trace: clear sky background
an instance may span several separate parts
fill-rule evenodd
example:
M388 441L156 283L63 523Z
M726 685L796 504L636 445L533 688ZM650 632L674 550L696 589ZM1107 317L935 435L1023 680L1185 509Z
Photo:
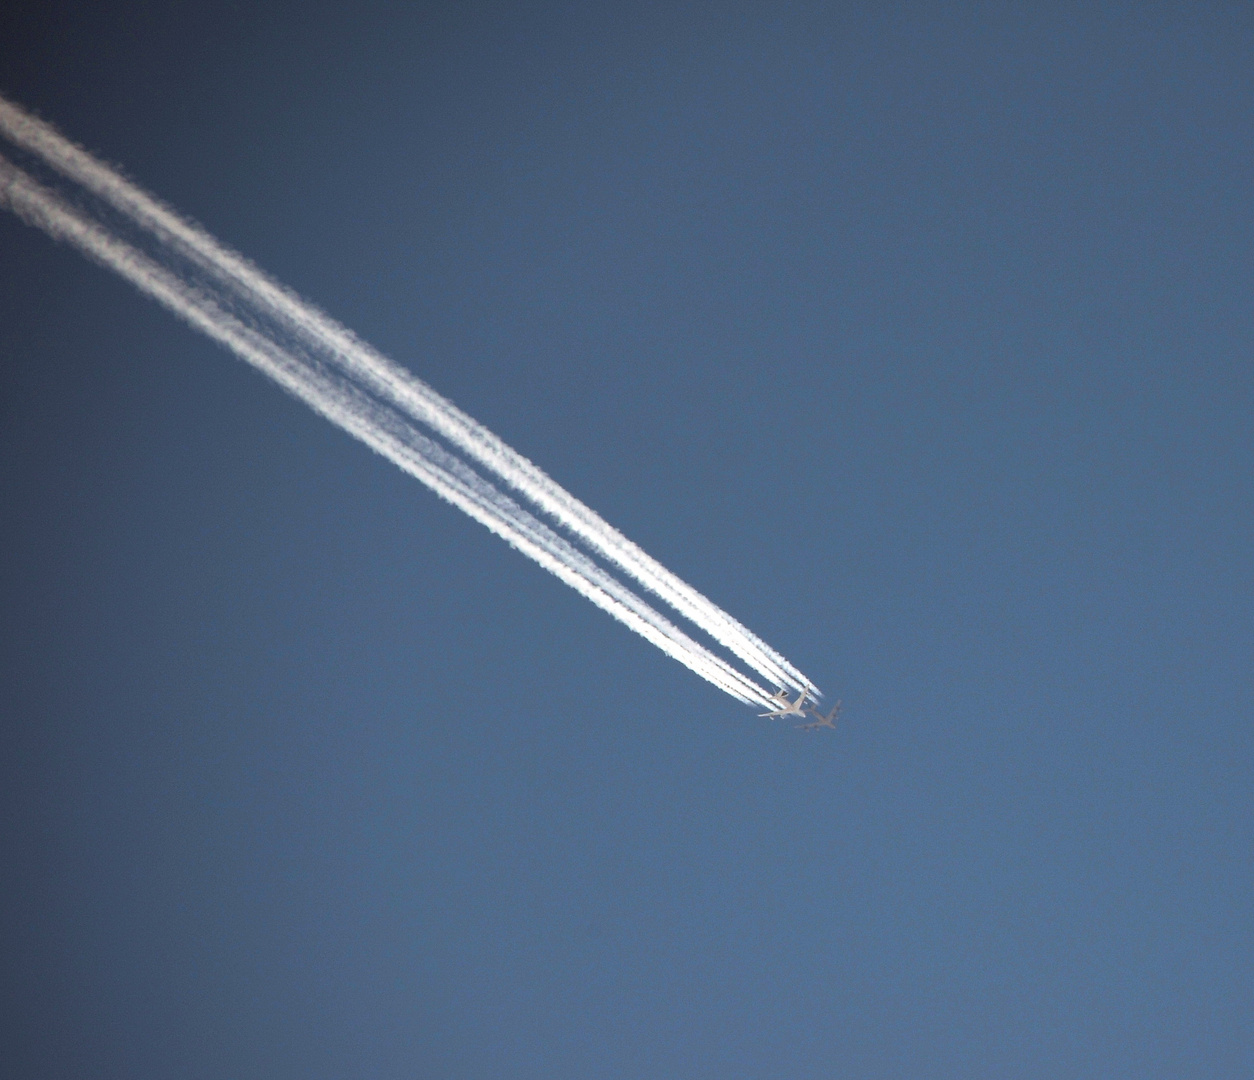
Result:
M6 1077L413 1078L1245 1077L1254 1074L1254 504L1251 499L1254 314L1254 19L1247 4L30 4L0 15L0 88L209 228L445 393L792 660L847 707L847 722L820 737L757 719L120 281L8 216L0 217L0 973Z

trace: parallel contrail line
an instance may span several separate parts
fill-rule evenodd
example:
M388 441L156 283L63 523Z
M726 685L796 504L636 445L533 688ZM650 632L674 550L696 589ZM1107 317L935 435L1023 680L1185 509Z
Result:
M770 703L765 691L679 630L630 591L477 474L416 430L408 420L370 398L341 377L289 352L222 309L217 302L70 205L0 156L0 201L31 224L72 245L119 274L192 325L252 364L301 400L419 480L665 652L728 693L747 703Z
M105 201L136 224L146 229L228 287L247 306L266 312L311 347L337 362L376 394L414 416L480 462L551 517L777 685L806 690L817 697L817 688L787 661L720 608L657 562L524 457L413 375L357 338L347 329L269 277L264 272L61 135L55 129L0 97L0 132Z

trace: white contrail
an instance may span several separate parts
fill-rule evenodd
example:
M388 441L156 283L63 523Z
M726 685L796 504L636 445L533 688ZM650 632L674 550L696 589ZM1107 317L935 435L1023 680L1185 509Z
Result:
M0 203L56 238L70 243L128 280L194 326L254 365L300 399L418 479L658 647L724 691L746 703L770 703L765 691L679 630L629 590L468 467L417 431L409 420L366 395L340 375L291 352L224 310L212 297L114 235L0 156Z
M542 534L565 543L459 462L462 470L506 506L494 505L460 478L433 464L406 442L406 436L428 445L445 458L456 461L394 414L390 426L378 405L349 384L319 372L243 324L148 257L117 238L0 158L0 200L29 222L74 245L126 278L197 328L231 349L324 415L406 470L668 653L736 697L746 701L770 701L764 691L684 635L617 582L588 562L593 574L602 576L607 589L553 555ZM510 508L532 521L534 533L508 518ZM565 544L575 559L584 558ZM623 605L624 595L635 603Z
M817 687L786 660L731 617L644 552L529 461L417 378L355 337L350 331L276 282L242 256L228 248L62 136L54 128L0 97L0 133L100 198L228 289L247 311L274 319L326 363L343 368L373 393L421 421L481 463L577 537L705 631L770 681L818 696Z

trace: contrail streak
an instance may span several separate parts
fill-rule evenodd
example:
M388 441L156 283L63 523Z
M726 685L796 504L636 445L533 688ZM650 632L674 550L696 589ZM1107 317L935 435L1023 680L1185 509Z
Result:
M759 686L682 632L632 592L477 473L414 428L413 419L423 423L482 464L595 551L654 593L773 683L819 694L811 681L732 618L654 560L536 467L421 381L355 337L347 330L36 118L0 96L0 134L87 190L157 241L164 263L148 256L5 161L2 175L3 201L26 220L71 243L129 280L446 498L666 652L741 701L766 703L771 699ZM192 265L181 275L171 268L172 255Z
M16 212L23 220L72 245L125 278L191 324L265 373L295 396L418 479L667 653L727 692L747 703L769 701L766 692L679 630L536 519L419 432L408 421L384 409L354 387L318 371L253 330L129 244L113 236L0 156L0 204Z

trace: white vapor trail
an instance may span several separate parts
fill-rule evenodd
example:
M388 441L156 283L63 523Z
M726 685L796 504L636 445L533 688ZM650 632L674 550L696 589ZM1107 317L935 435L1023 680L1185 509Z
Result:
M452 454L420 432L414 422L423 423L477 461L588 546L693 622L770 682L818 696L817 688L786 660L715 605L655 561L534 465L426 385L319 311L36 118L0 96L0 135L96 196L157 244L157 257L149 256L0 156L0 203L56 238L71 243L264 372L293 394L409 473L693 671L747 704L772 701L760 686L688 636L584 554Z
M54 237L70 243L128 280L191 324L265 373L295 396L424 483L667 653L745 703L767 701L766 692L682 633L570 545L408 424L344 381L317 371L246 325L129 244L112 235L0 156L0 203Z

